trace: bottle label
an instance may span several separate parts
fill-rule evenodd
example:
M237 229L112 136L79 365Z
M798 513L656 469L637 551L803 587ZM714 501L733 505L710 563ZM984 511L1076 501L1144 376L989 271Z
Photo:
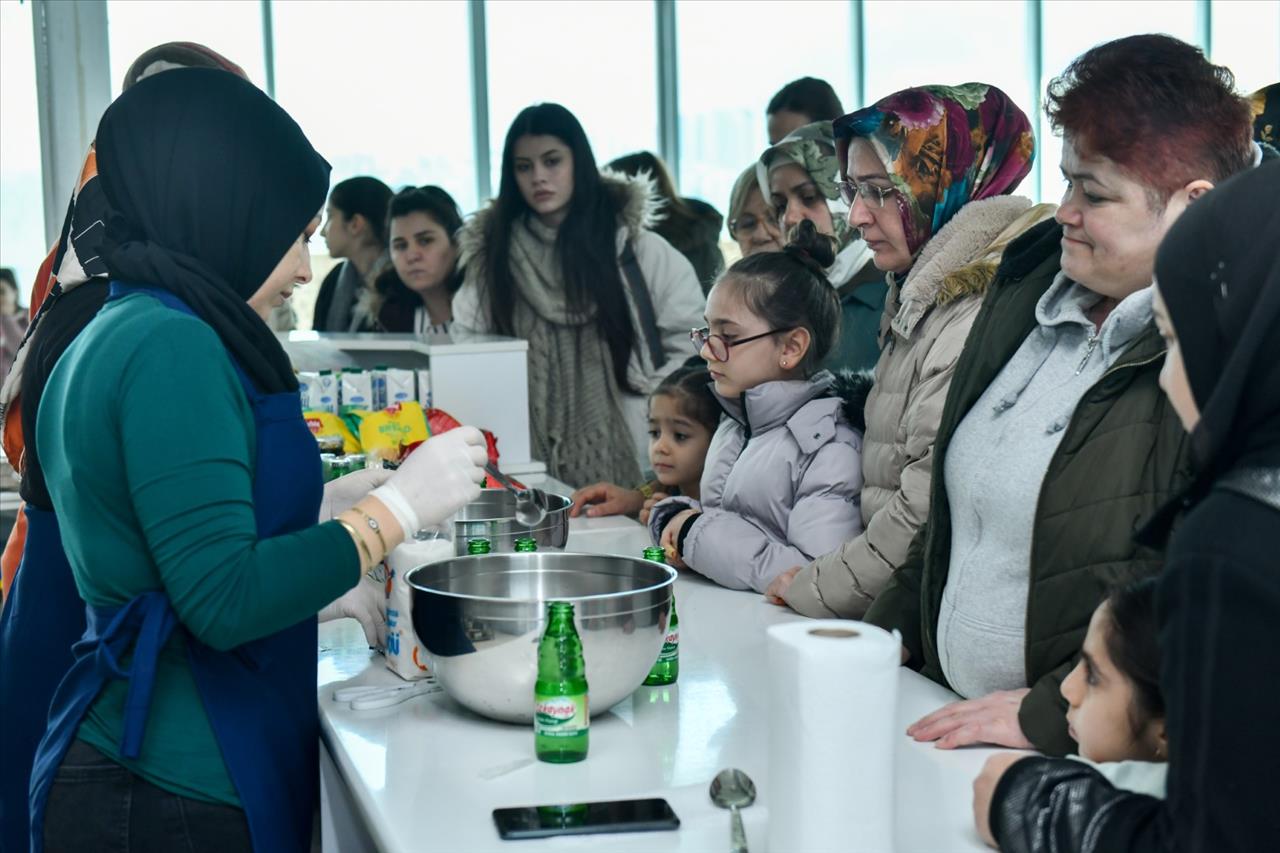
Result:
M659 656L659 662L675 661L678 657L679 635L679 629L678 626L668 631L665 637L663 646Z
M556 737L570 737L578 735L589 727L588 699L586 694L571 696L535 694L535 734Z

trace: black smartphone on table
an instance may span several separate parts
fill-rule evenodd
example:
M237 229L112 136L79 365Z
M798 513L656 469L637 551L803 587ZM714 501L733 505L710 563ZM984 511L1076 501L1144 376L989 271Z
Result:
M549 837L560 835L675 830L681 822L664 798L645 799L493 809L493 818L500 837L505 840Z

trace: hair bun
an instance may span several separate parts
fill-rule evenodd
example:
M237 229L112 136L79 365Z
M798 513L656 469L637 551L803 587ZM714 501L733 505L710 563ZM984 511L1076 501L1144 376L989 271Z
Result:
M826 281L825 271L834 263L837 252L837 244L833 237L820 233L811 221L803 220L790 232L789 241L783 250L787 255L811 270L816 275Z

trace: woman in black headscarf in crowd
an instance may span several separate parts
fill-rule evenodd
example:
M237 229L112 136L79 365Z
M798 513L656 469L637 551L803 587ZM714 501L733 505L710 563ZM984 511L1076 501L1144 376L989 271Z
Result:
M1162 664L1160 682L1166 705L1169 770L1166 800L1117 790L1089 765L1064 759L993 755L975 783L974 817L985 840L1008 852L1083 851L1250 853L1273 848L1280 833L1275 776L1280 757L1275 721L1280 698L1280 658L1275 653L1275 627L1280 621L1280 286L1280 269L1273 238L1280 233L1280 163L1271 162L1232 178L1197 202L1171 227L1157 254L1155 317L1169 348L1160 384L1189 433L1198 476L1188 490L1147 525L1140 537L1161 541L1177 516L1158 593Z

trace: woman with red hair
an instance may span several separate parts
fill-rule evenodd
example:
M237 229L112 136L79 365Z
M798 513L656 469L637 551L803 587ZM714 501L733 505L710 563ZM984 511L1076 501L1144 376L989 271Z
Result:
M915 723L907 734L945 749L987 742L1063 755L1072 749L1059 684L1075 664L1091 614L1113 584L1157 573L1164 558L1159 550L1134 544L1133 529L1177 492L1188 476L1186 434L1157 384L1166 349L1153 321L1151 288L1156 247L1174 221L1217 183L1251 167L1261 153L1251 140L1251 114L1228 69L1210 64L1198 49L1166 35L1139 35L1103 44L1081 55L1049 88L1046 111L1065 144L1060 168L1070 184L1054 220L1033 228L1008 247L955 368L936 439L929 516L902 566L867 612L866 621L903 633L905 661L964 697Z

